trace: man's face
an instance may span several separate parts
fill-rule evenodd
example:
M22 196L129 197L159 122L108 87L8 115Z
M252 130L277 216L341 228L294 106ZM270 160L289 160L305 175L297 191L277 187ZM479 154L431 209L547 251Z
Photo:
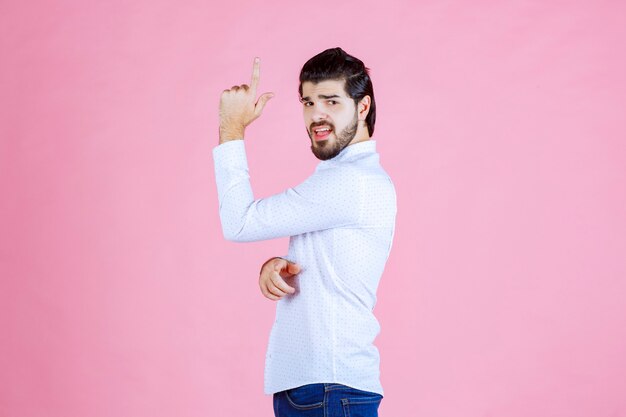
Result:
M316 157L321 160L326 160L334 157L350 143L357 133L358 121L357 109L353 99L348 96L344 90L345 80L325 80L316 84L306 81L302 83L302 96L304 123L311 141L311 150Z

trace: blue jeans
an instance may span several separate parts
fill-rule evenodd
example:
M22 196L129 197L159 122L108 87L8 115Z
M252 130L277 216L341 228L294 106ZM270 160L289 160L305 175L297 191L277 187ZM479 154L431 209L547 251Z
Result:
M276 417L378 417L378 408L382 400L383 396L377 393L359 390L348 386L336 383L314 383L278 392L273 394L273 409Z

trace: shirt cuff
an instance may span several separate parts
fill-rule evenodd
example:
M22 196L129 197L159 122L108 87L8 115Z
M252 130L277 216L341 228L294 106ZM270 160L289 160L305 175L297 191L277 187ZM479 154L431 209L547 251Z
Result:
M213 156L216 161L219 159L221 163L221 161L230 157L228 156L234 154L239 156L242 152L245 158L245 145L243 139L234 139L236 140L231 140L218 145L213 148Z
M220 144L213 148L213 153L215 176L219 202L221 203L226 192L230 188L241 181L249 178L248 171L248 165L245 148L244 140L233 140Z
M233 168L246 168L248 167L244 140L231 140L214 147L212 151L216 169L224 167Z

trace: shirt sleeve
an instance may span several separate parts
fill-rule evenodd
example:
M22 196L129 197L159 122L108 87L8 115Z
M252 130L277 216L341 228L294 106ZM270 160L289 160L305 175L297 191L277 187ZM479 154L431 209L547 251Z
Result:
M233 140L219 145L213 148L213 155L219 205L219 213L224 237L228 240L242 242L265 240L339 227L345 227L358 223L361 209L360 177L349 170L337 166L319 170L298 185L275 195L255 200L250 183L244 140Z

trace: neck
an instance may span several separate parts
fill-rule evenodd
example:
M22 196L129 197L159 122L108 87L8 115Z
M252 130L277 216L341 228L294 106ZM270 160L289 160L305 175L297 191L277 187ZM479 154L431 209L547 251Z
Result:
M352 140L349 145L351 145L360 142L366 141L371 139L368 133L368 131L367 127L360 124L357 129L357 132Z

